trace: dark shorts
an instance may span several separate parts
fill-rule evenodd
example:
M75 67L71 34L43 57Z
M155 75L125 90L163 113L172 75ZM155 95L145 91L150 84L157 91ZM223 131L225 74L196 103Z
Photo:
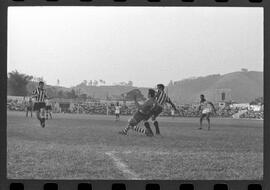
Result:
M137 125L142 121L147 121L150 117L151 116L142 113L138 111L137 111L130 120L129 122L132 126L136 126Z
M37 111L38 111L42 108L44 108L45 110L46 106L45 102L37 102L35 103L34 104L34 109L32 110Z
M26 110L28 111L32 111L33 109L33 107L31 106L27 106Z
M48 105L48 107L47 105L45 109L48 110L52 110L52 106L50 105Z
M153 109L151 113L152 119L153 120L157 119L155 118L157 117L161 114L159 113L162 113L163 109L163 107L158 105L156 105Z

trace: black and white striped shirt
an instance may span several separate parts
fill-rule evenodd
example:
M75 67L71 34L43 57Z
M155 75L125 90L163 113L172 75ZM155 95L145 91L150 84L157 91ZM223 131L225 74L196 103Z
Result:
M45 98L47 98L47 94L45 89L37 88L32 92L33 97L35 98L36 102L45 102Z
M161 105L162 106L166 103L171 103L171 101L167 94L163 91L158 91L156 95L156 99L157 103Z

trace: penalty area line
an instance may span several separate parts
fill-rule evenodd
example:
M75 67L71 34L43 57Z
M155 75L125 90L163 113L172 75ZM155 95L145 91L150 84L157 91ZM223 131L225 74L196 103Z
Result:
M106 152L105 154L111 158L113 160L116 167L129 179L134 180L139 180L141 179L138 174L137 174L133 171L129 169L129 168L125 163L121 161L122 160L115 155L116 152L115 151L113 152Z

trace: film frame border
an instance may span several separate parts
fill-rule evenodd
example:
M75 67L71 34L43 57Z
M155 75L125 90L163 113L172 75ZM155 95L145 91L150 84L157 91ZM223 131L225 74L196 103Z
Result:
M91 184L91 189L113 189L113 184L125 184L125 189L130 190L142 190L146 189L147 184L158 184L161 190L166 189L170 190L179 189L182 184L193 184L194 190L214 190L215 184L227 184L227 188L231 190L260 190L260 186L264 190L270 189L270 140L266 138L270 136L270 129L266 127L270 120L267 116L270 108L269 101L270 87L269 89L270 80L268 76L270 73L269 54L266 53L269 52L270 32L270 1L266 0L1 0L0 3L0 59L0 73L1 78L0 82L1 86L0 95L0 136L0 190L8 190L12 184L23 184L22 189L44 189L44 185L48 183L58 183L57 189L78 189L78 185L82 183ZM259 7L263 8L264 20L264 81L264 113L266 116L264 119L264 130L263 135L264 141L263 180L134 180L76 180L34 180L12 179L7 179L7 138L6 134L7 130L6 111L6 104L7 80L6 76L7 66L7 14L9 6L119 6L123 7L128 6L168 7L172 6L181 7ZM249 188L251 184L259 184L258 188Z

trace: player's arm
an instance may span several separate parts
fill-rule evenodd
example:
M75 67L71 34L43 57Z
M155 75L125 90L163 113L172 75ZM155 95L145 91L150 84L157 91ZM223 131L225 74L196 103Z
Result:
M31 98L33 98L37 97L38 93L36 89L32 91L32 93Z
M201 111L201 107L203 106L199 105L197 109L198 113L199 112Z
M171 106L172 106L175 111L177 111L177 108L176 107L169 97L168 96L167 101Z
M211 102L207 102L210 104L214 111L215 114L216 112L216 110L214 104Z
M135 95L134 98L135 105L139 110L141 107L142 106L138 103L137 98Z

